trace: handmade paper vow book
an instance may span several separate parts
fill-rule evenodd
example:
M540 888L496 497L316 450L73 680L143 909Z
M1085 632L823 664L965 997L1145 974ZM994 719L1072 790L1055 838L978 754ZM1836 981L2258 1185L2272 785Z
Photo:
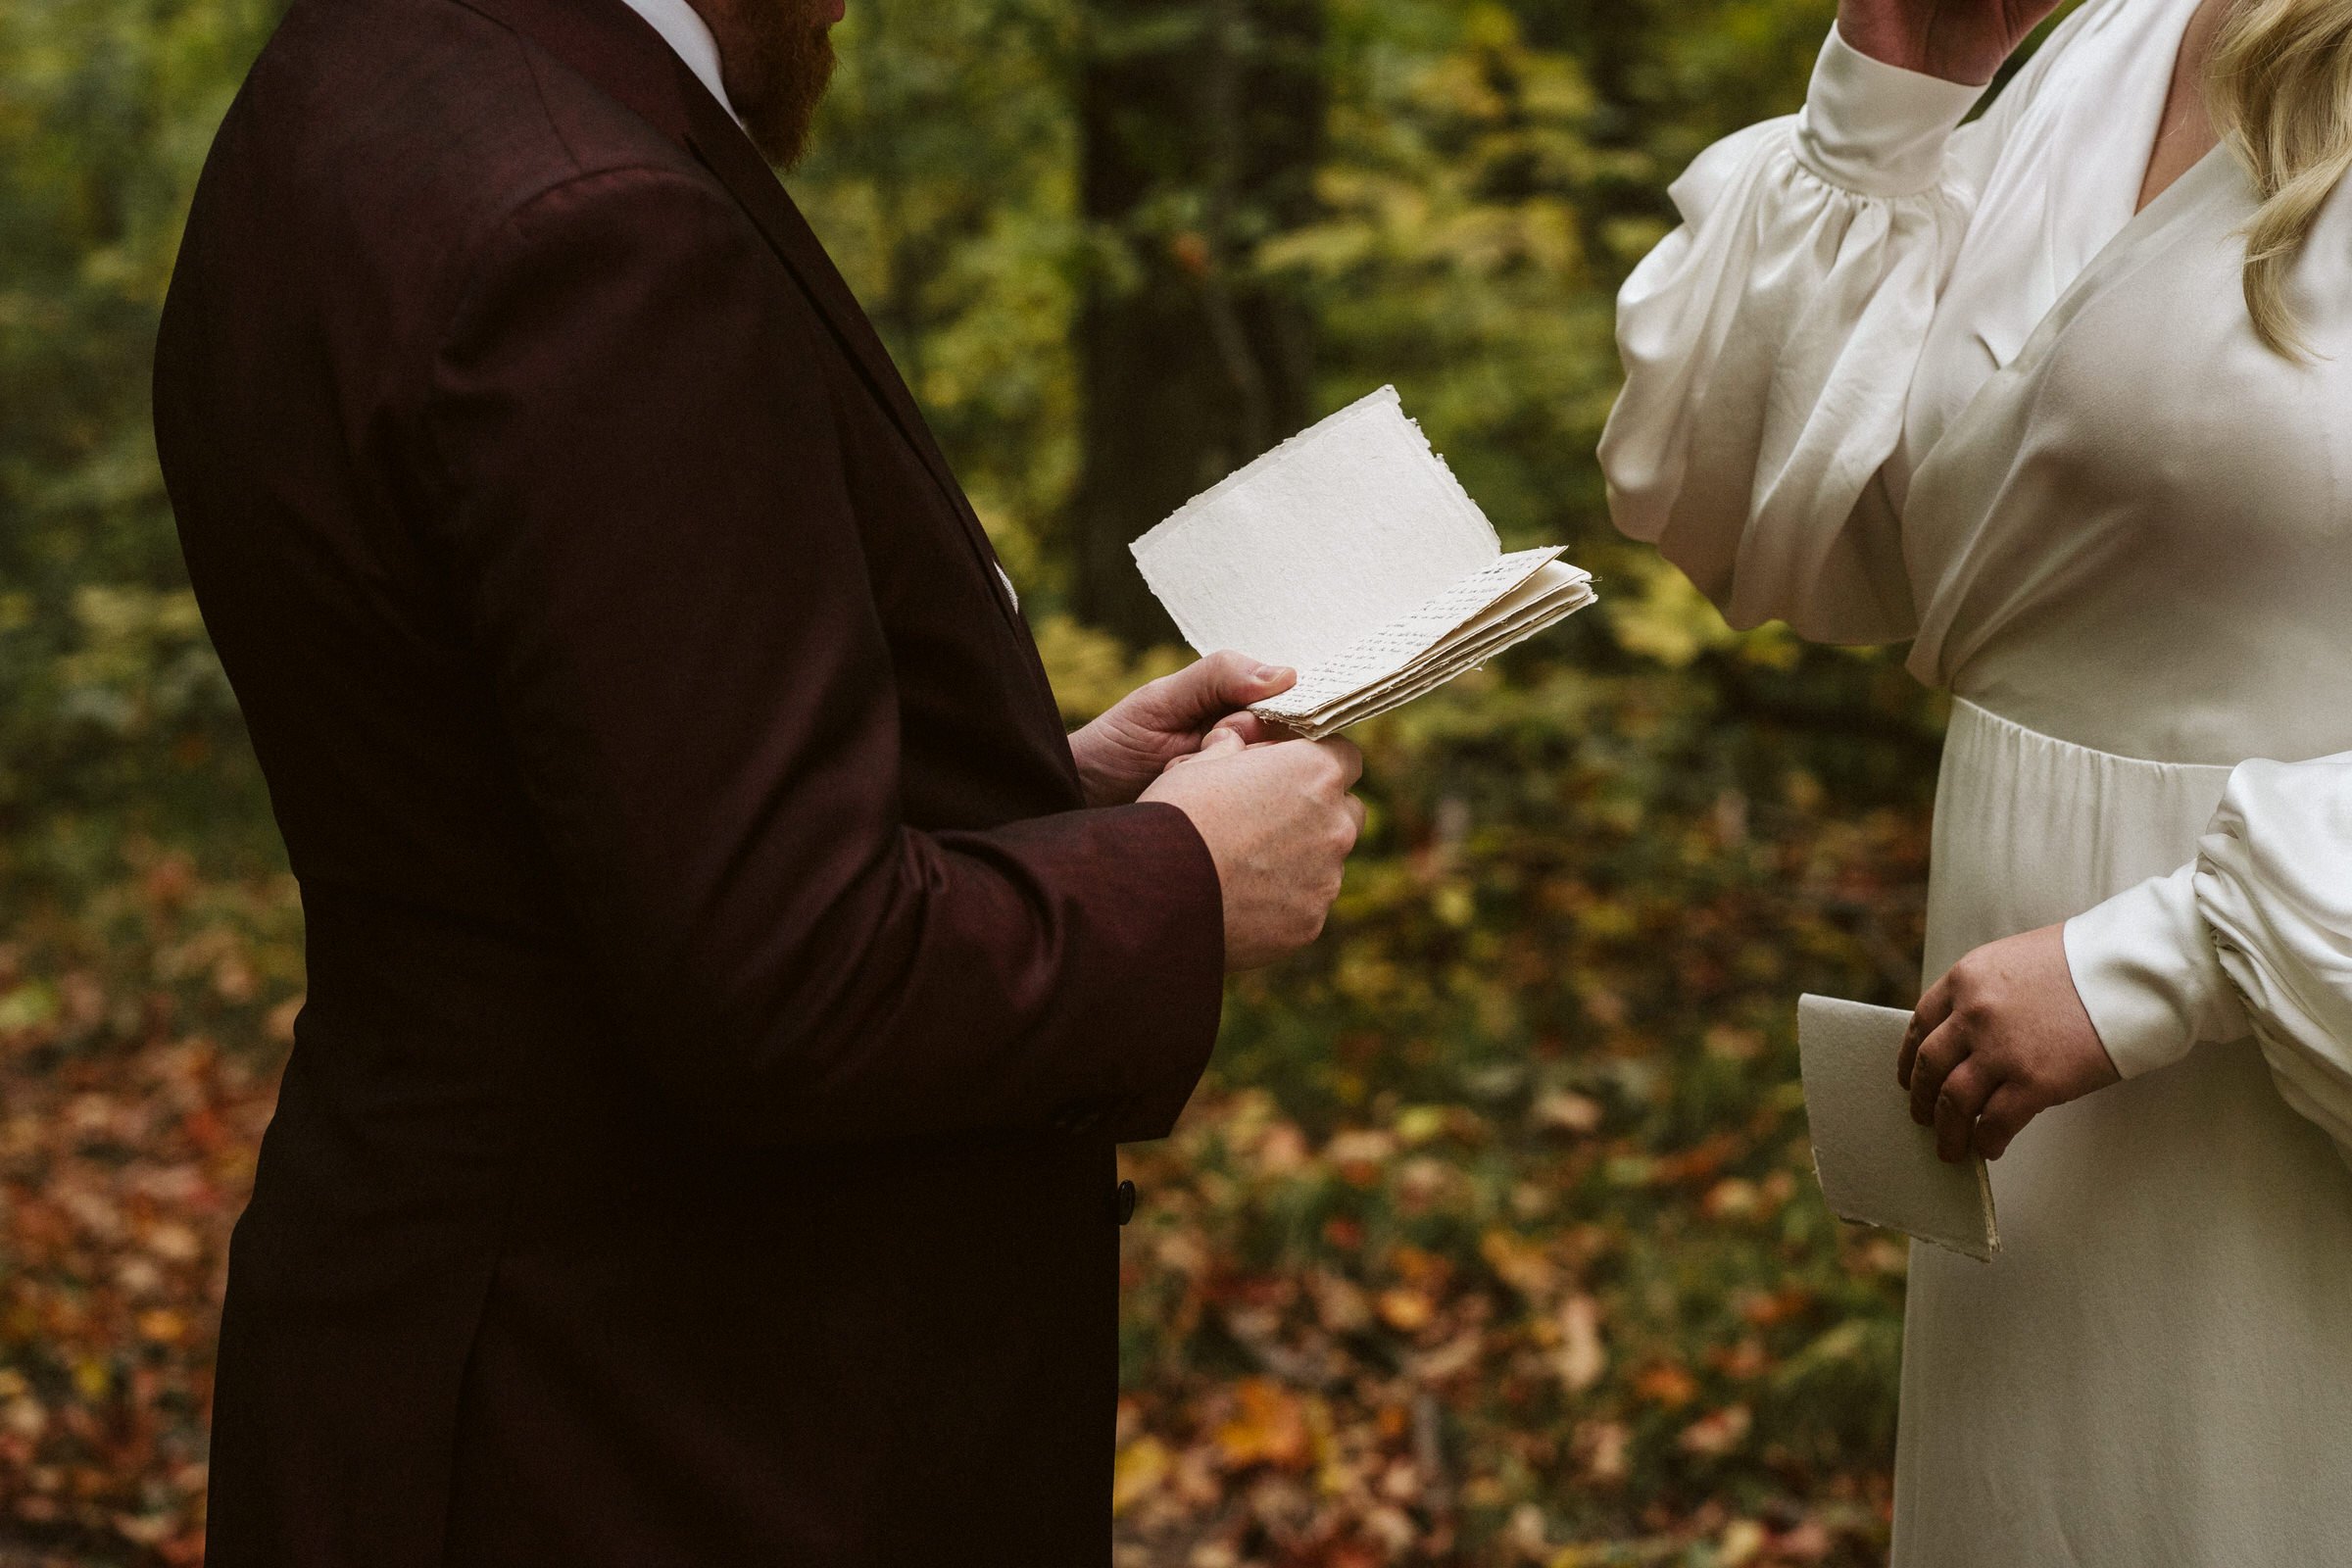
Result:
M1806 994L1798 1003L1801 1071L1815 1166L1830 1209L1843 1219L1894 1229L1984 1260L2000 1250L1992 1198L1984 1161L1976 1155L1950 1165L1936 1158L1934 1132L1910 1120L1908 1096L1895 1077L1900 1049L1910 1012Z
M1592 602L1590 574L1560 562L1561 546L1505 554L1492 525L1401 407L1394 387L1383 387L1261 457L1190 502L1131 546L1147 582L1197 652L1231 649L1300 672L1296 687L1251 710L1316 739L1410 701Z

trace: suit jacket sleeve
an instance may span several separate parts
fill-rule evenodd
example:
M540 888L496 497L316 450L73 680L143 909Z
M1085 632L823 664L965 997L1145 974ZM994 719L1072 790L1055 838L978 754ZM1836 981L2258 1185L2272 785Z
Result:
M434 360L424 426L444 494L436 508L473 645L486 667L521 781L624 1020L662 1082L730 1137L776 1146L1029 1126L1093 1112L1123 1138L1164 1135L1205 1061L1219 1013L1223 934L1215 867L1187 817L1163 805L1073 811L983 832L928 835L903 821L894 673L848 492L813 316L726 196L679 172L626 170L580 175L527 202L482 246Z

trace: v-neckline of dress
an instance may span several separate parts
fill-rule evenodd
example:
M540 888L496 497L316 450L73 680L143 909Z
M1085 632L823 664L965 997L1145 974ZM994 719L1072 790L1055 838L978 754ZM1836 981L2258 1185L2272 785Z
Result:
M2155 205L2167 191L2189 175L2220 143L2177 172L2165 185L2144 201L2140 200L2140 193L2146 190L2148 175L2162 152L2167 132L2165 118L2172 105L2173 90L2188 40L2208 0L2196 0L2188 9L2178 37L2170 54L2163 91L2158 100L2156 122L2140 164L2139 176L2132 193L2133 217Z
M2098 247L2053 298L2005 368L2024 364L2036 353L2036 344L2063 331L2075 313L2072 307L2081 295L2106 288L2134 256L2178 218L2180 209L2202 197L2216 163L2231 156L2225 144L2216 144L2135 212Z
M1976 324L1975 335L1998 371L2015 364L2064 300L2147 225L2149 214L2163 212L2175 188L2191 180L2221 147L2184 172L2144 207L2137 205L2182 40L2201 0L2173 0L2172 14L2152 16L2128 0L2116 0L2106 17L2087 19L2095 33L2111 27L2132 28L2135 36L2098 40L2119 57L2104 67L2104 77L2071 85L2064 105L2053 106L2049 144L2036 153L2043 167L2028 177L2040 189L2027 198L2038 216L2025 220L2039 233L2012 301Z
M2142 225L2143 218L2166 207L2168 198L2225 149L2219 143L2186 168L2144 205L2138 201L2160 138L2181 49L2203 0L2175 0L2177 14L2158 29L2157 36L2166 46L2158 50L2141 49L2140 60L2154 53L2160 62L2152 80L2137 77L2132 85L2130 157L2116 160L2122 167L2111 172L2120 183L2109 194L2115 205L2102 204L2110 224L2103 238L2090 246L2075 275L2058 288L2050 304L2052 309Z

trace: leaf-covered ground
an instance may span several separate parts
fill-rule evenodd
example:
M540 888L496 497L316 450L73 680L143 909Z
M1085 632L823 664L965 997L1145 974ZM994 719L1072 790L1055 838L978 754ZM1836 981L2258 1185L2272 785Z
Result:
M1783 765L1760 735L1750 755L1640 677L1609 683L1566 674L1416 709L1366 742L1382 796L1373 856L1354 870L1328 943L1302 962L1236 985L1215 1085L1170 1143L1130 1152L1145 1201L1128 1236L1126 1320L1130 1374L1118 1473L1121 1534L1133 1564L1858 1563L1883 1560L1904 1249L1828 1217L1812 1176L1791 1032L1794 996L1808 989L1894 1001L1912 985L1925 822L1916 806L1833 807L1814 774Z
M1218 1063L1174 1140L1127 1152L1145 1201L1128 1233L1116 1503L1122 1563L1158 1568L1375 1564L1864 1563L1884 1553L1903 1250L1827 1217L1810 1175L1789 1018L1803 989L1895 1000L1910 986L1925 841L1915 720L1891 706L1879 734L1830 739L1692 701L1693 670L1576 674L1563 662L1509 684L1484 674L1366 734L1375 819L1326 941L1304 959L1234 984ZM82 844L88 891L12 907L0 940L0 1563L183 1564L200 1561L206 1403L224 1256L300 994L298 903L284 878L210 879L184 851L134 837ZM1077 712L1127 674L1081 636L1048 640Z
M230 1228L245 1199L299 990L299 907L290 881L220 885L201 880L188 857L135 841L120 848L118 873L74 909L42 908L0 923L0 1568L32 1563L198 1563L212 1358Z

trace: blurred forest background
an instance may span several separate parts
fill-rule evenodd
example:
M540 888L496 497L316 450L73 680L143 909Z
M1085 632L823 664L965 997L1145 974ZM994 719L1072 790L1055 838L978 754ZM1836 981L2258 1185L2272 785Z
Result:
M1216 1067L1174 1140L1128 1152L1145 1202L1128 1232L1117 1494L1121 1561L1142 1567L1864 1563L1884 1553L1904 1250L1829 1218L1811 1179L1790 1024L1801 990L1909 1003L1940 713L1885 654L1802 649L1781 629L1732 636L1679 576L1611 534L1592 452L1613 392L1612 289L1669 222L1664 185L1711 138L1796 104L1832 0L852 0L840 81L796 190L886 332L1003 548L1075 722L1176 656L1123 547L1178 501L1320 414L1391 380L1512 544L1560 541L1600 576L1604 607L1360 735L1372 825L1326 941L1292 964L1234 984ZM185 588L147 424L150 339L185 203L220 114L276 17L276 0L9 0L0 9L0 1565L198 1562L210 1359L225 1250L303 989L300 911L234 707Z

